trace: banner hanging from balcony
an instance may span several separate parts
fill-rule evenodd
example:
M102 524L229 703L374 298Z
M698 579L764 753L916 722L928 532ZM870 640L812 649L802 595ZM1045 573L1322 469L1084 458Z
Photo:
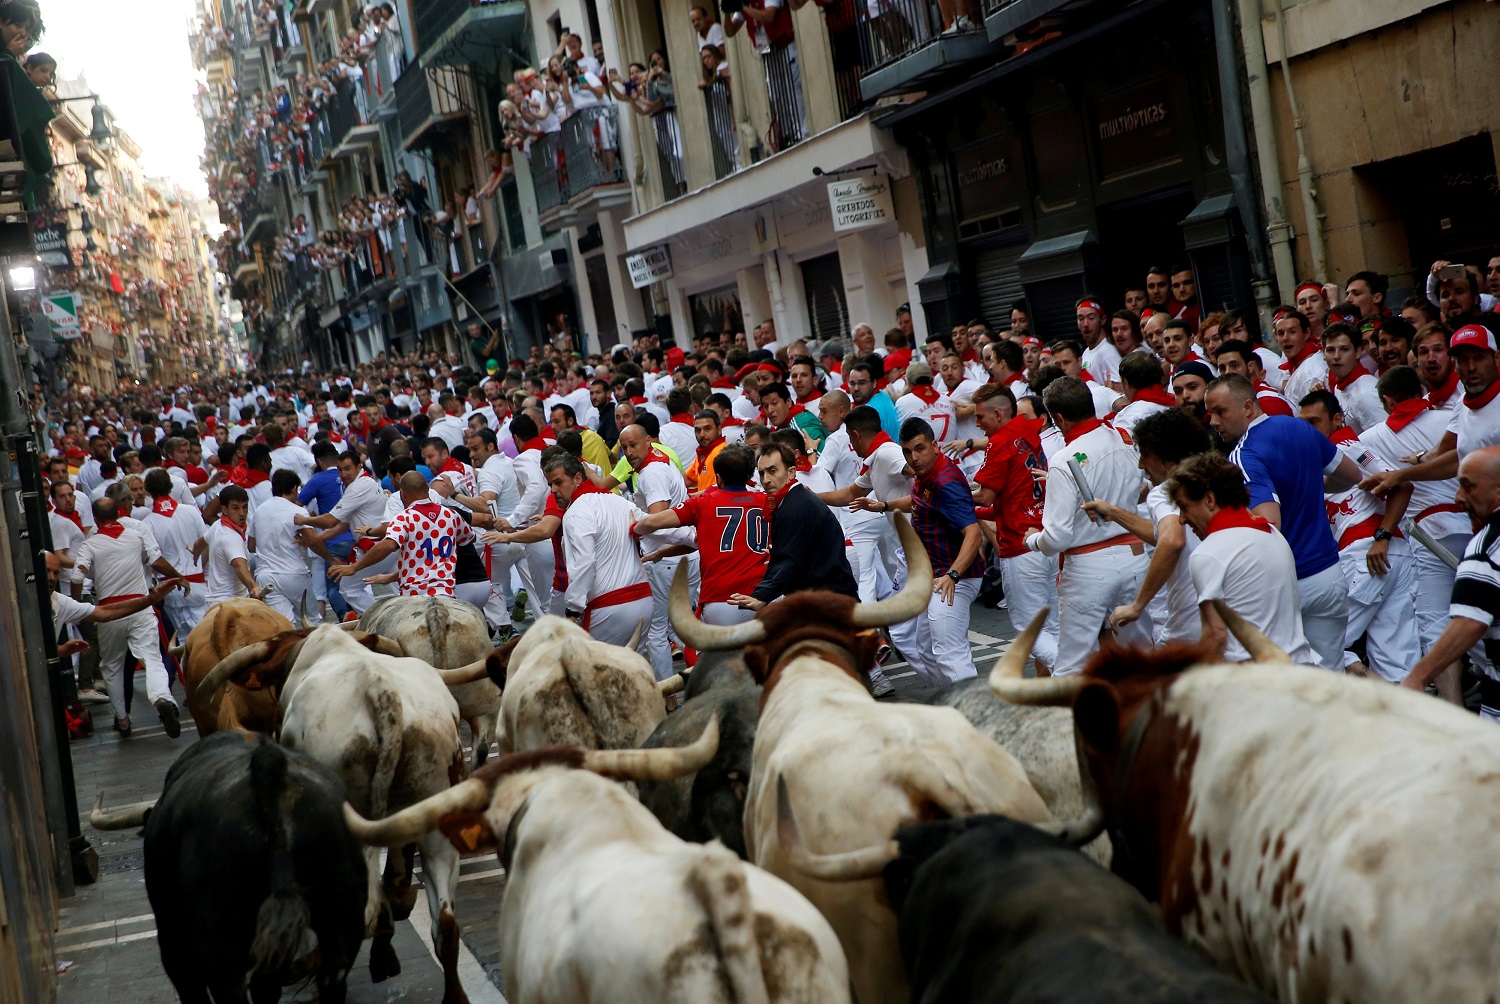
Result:
M43 313L48 320L53 338L60 341L74 340L82 336L79 320L80 305L78 293L70 291L65 292L51 292L42 298L41 304Z
M639 252L626 255L626 263L634 289L642 289L658 281L672 278L673 274L668 247L659 245L646 248Z
M836 232L858 229L895 221L889 182L884 177L876 177L830 182L828 188L833 227Z

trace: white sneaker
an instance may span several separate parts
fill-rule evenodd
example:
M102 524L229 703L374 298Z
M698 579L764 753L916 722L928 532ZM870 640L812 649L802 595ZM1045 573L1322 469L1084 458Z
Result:
M953 26L954 30L962 32L975 30L975 26L971 20L967 15L958 15L955 20Z

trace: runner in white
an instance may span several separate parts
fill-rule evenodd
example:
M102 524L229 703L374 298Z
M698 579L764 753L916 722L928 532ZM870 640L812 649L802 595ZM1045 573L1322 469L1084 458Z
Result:
M638 424L621 430L619 444L633 471L626 481L624 495L637 509L649 514L667 510L687 500L687 490L683 476L661 451L654 448L649 433ZM646 653L659 680L672 676L671 630L668 607L671 586L679 563L691 559L678 554L652 562L646 568L654 605L646 637ZM640 541L641 553L646 554L677 544L692 545L692 530L665 529L645 534ZM564 516L565 552L569 517ZM568 565L570 572L577 569L569 552ZM570 602L574 592L571 577L569 590Z
M162 469L154 469L145 476L145 487L152 500L151 512L144 520L166 560L184 574L188 590L169 592L162 606L180 644L206 612L206 580L198 557L206 545L203 538L207 528L198 509L194 506L181 504L172 498L172 479Z
M400 478L400 498L404 508L386 525L385 537L355 562L331 567L329 575L339 580L358 573L393 554L397 554L397 586L399 594L405 596L454 596L459 545L474 542L474 531L455 510L434 500L426 482L417 471L407 471Z
M324 531L320 536L324 541L348 531L355 532L354 550L350 554L368 552L376 541L359 531L385 523L388 497L377 480L364 470L358 452L347 451L339 455L337 463L338 476L343 487L343 495L328 513L295 516L296 526L309 527ZM375 602L369 579L395 572L396 556L391 554L384 561L373 564L359 575L345 577L340 582L340 591L353 611L361 615Z
M206 557L203 561L206 590L205 604L210 607L226 599L241 597L262 598L262 590L253 577L248 562L249 556L245 541L249 508L247 492L237 485L228 485L220 493L221 517L205 531Z
M308 562L308 548L318 535L312 530L298 525L295 520L308 515L306 509L295 501L302 484L296 473L289 469L275 471L272 477L272 498L260 506L251 517L247 530L247 549L257 556L256 575L266 593L265 602L297 626L303 626L304 607L312 587L312 578Z

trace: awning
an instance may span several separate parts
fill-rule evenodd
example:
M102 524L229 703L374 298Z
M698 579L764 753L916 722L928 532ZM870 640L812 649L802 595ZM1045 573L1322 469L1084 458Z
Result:
M432 41L423 45L420 60L421 66L498 66L498 53L512 48L521 40L527 29L527 9L524 0L512 0L474 5L466 3L456 4L454 0L427 0L417 6L417 38L431 37Z
M569 280L568 257L568 236L564 230L548 236L540 245L529 247L523 251L507 254L500 260L506 296L512 301L542 293L567 284Z

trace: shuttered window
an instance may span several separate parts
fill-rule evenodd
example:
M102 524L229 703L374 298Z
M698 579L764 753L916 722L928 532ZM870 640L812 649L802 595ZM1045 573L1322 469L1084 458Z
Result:
M801 262L801 267L811 335L810 345L836 339L842 340L848 335L850 325L839 258L837 252Z
M1024 297L1018 267L1018 258L1028 245L1023 241L989 246L972 253L969 272L979 317L986 321L994 331L1009 329L1011 305Z

